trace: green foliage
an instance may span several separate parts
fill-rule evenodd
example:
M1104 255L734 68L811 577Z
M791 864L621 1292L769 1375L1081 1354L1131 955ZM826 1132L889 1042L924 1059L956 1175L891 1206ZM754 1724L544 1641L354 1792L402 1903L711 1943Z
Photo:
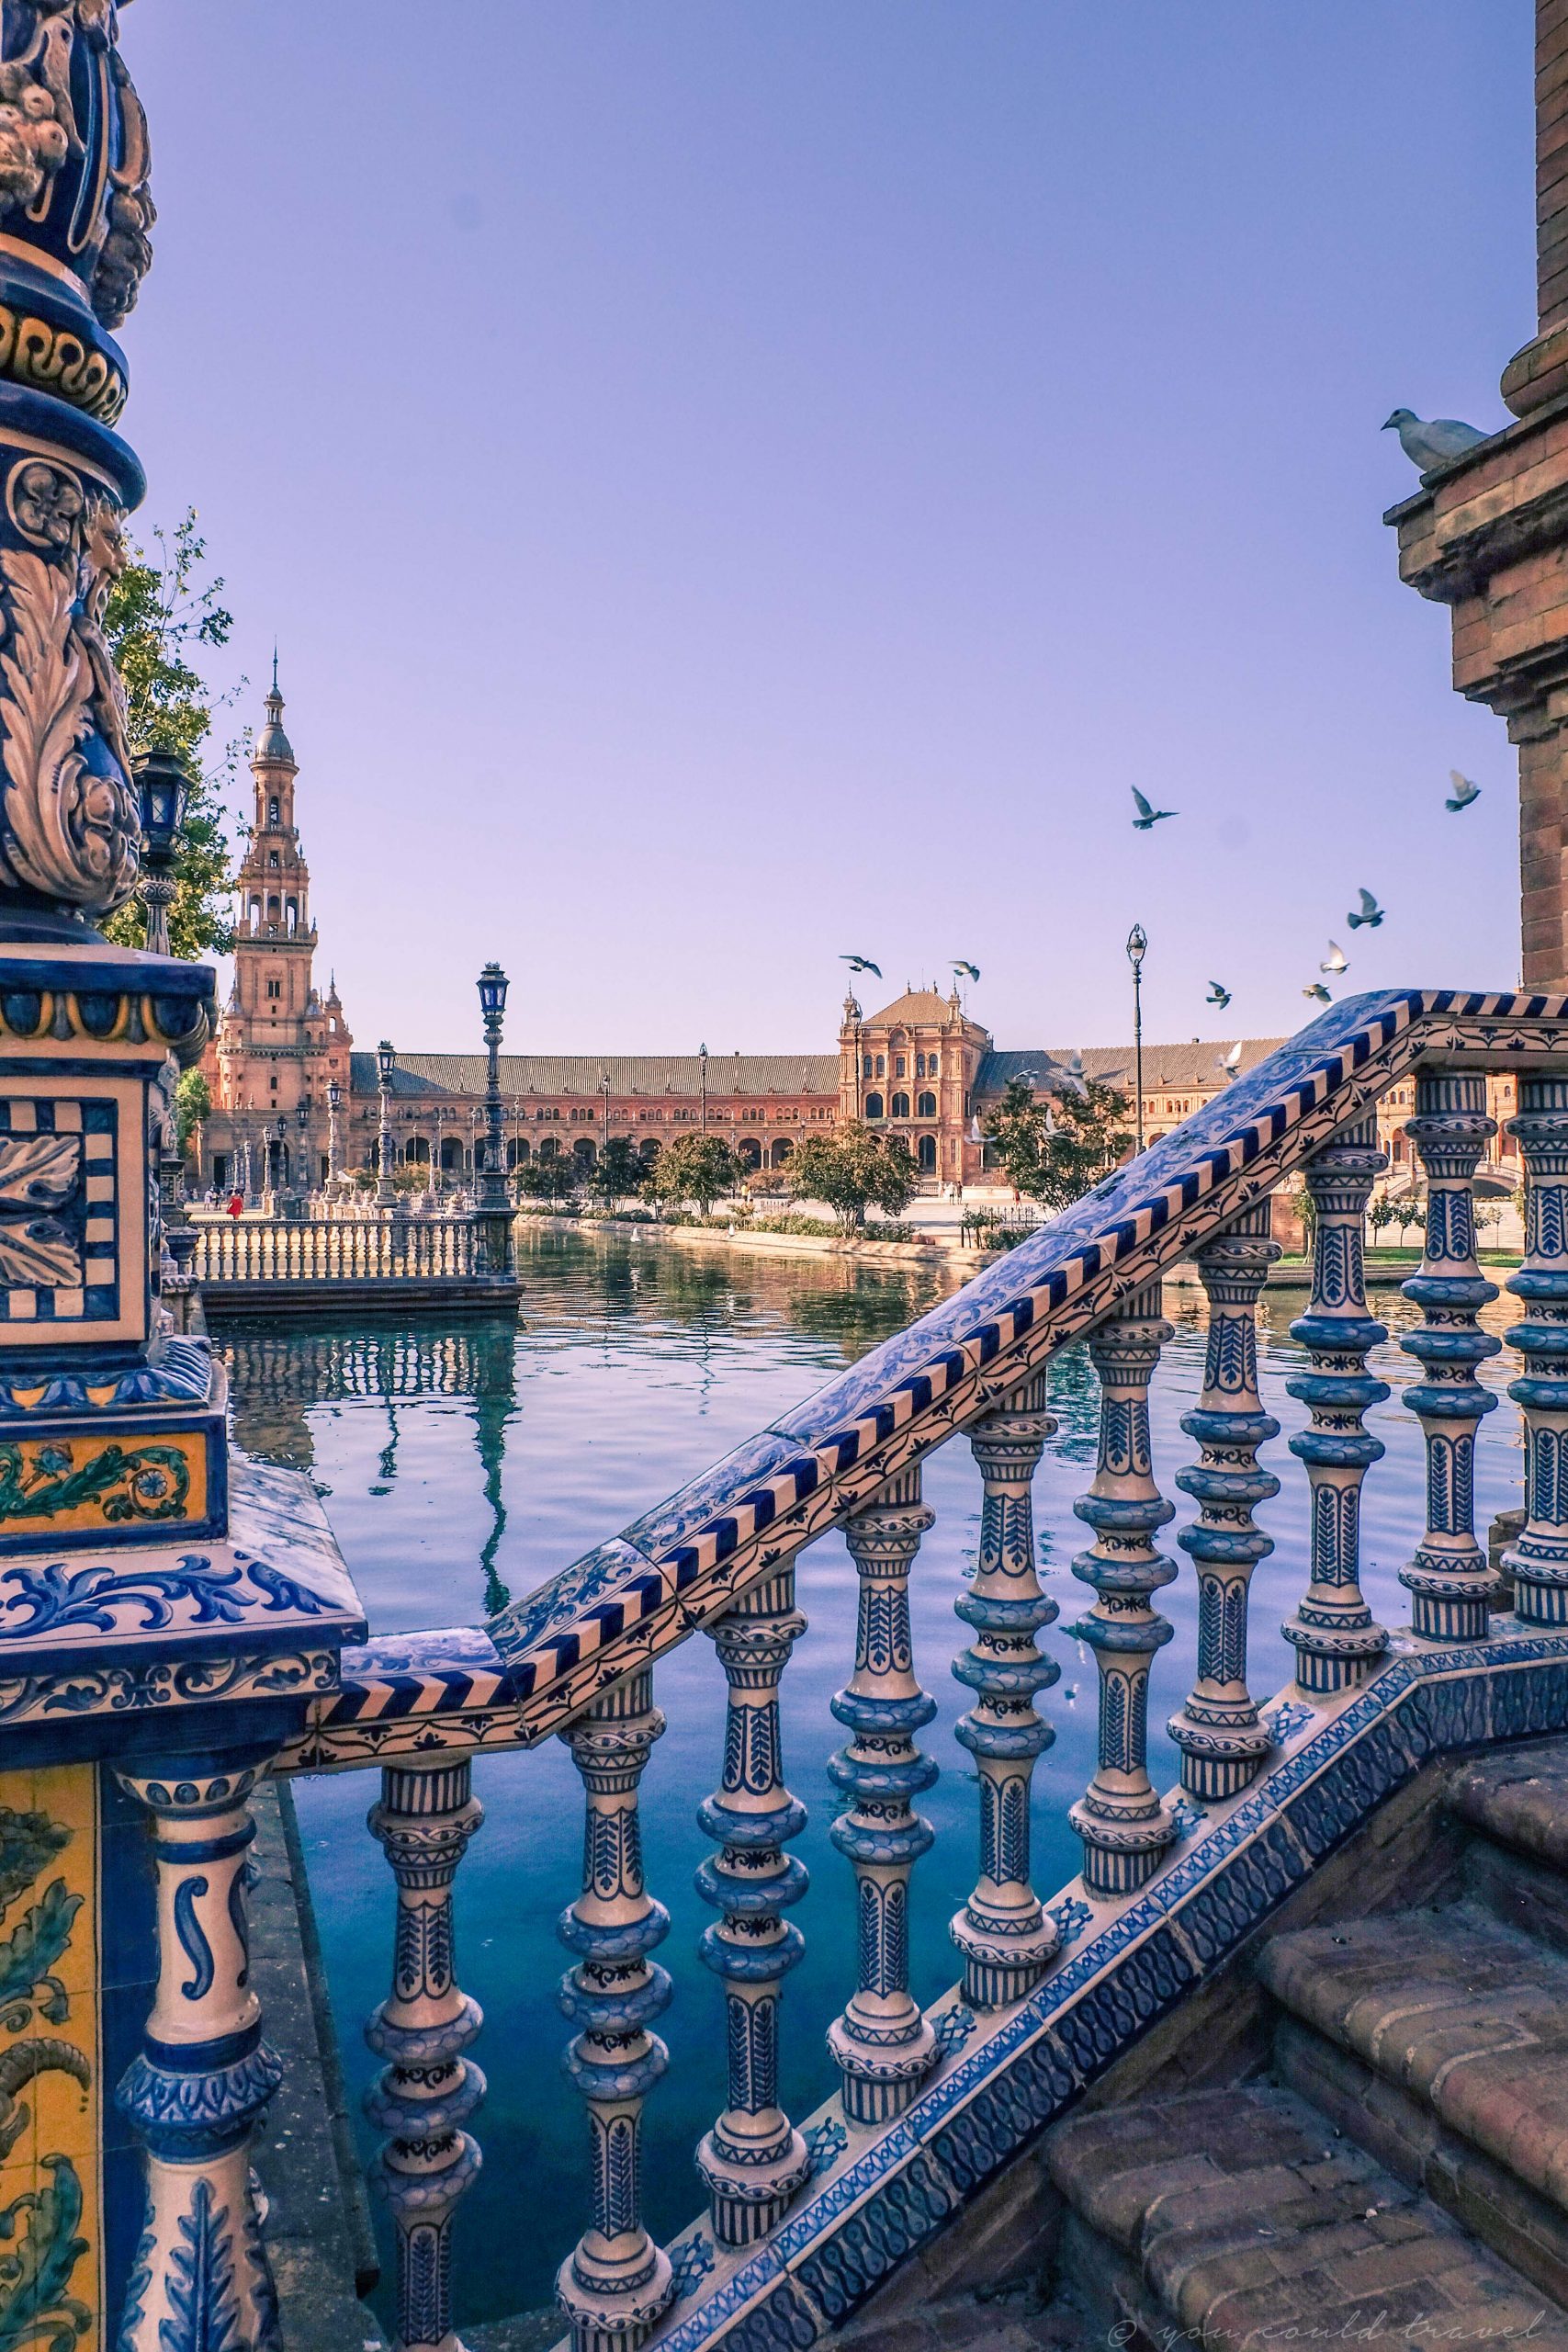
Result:
M893 1218L898 1216L915 1192L919 1174L914 1162L899 1137L880 1136L860 1123L851 1122L827 1132L803 1136L787 1170L790 1193L796 1201L819 1201L834 1211L841 1228L853 1229L863 1227L867 1207L875 1206Z
M627 1136L615 1136L605 1145L586 1179L586 1191L607 1206L618 1201L643 1193L649 1171Z
M728 1142L720 1136L697 1133L680 1136L665 1147L649 1172L646 1186L651 1198L677 1209L691 1202L705 1216L718 1199L735 1191L744 1179L741 1162Z
M568 1155L560 1155L549 1159L536 1159L517 1168L513 1172L513 1182L515 1192L523 1198L547 1203L564 1202L570 1198L577 1189L578 1177L575 1165Z
M193 1133L211 1114L213 1106L209 1084L198 1067L182 1072L175 1088L175 1105L178 1148L182 1156L187 1153Z
M1037 1093L1024 1079L1013 1079L993 1114L986 1135L1015 1190L1054 1210L1062 1210L1083 1196L1120 1164L1133 1139L1123 1123L1131 1111L1128 1098L1114 1088L1093 1080L1084 1081L1082 1092L1068 1088L1058 1093Z
M4 1911L70 1841L73 1832L40 1810L18 1811L0 1805L0 1914Z
M29 2018L35 2003L41 2016L52 2023L62 2023L69 2015L69 1996L55 1972L69 1945L73 1923L85 1897L69 1890L62 1878L51 1882L37 1903L29 1907L10 1935L0 1945L0 2019L15 2034Z
M7 2250L0 2255L0 2352L61 2352L85 2335L94 2324L94 2312L69 2290L76 2265L89 2250L88 2239L77 2233L85 2205L78 2177L70 2158L62 2153L43 2155L39 2185L17 2198L0 2212L0 2238Z
M169 910L171 953L190 960L209 950L225 952L232 943L227 904L232 876L224 794L234 781L243 744L239 738L227 742L212 765L206 764L215 710L234 698L238 686L216 697L195 664L203 654L229 644L232 617L220 601L224 582L206 574L206 545L191 508L171 536L155 530L156 560L134 547L108 597L103 626L127 693L129 738L135 754L159 747L177 754L192 784L175 870L175 895ZM145 944L145 916L135 899L106 925L107 934L126 946Z

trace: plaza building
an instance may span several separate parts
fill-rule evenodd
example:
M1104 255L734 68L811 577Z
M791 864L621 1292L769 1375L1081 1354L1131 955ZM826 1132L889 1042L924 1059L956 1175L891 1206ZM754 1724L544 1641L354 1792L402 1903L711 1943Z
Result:
M835 1050L762 1054L502 1053L500 1065L508 1167L568 1156L586 1173L609 1140L623 1137L649 1163L671 1138L693 1131L723 1136L751 1171L785 1171L802 1136L853 1120L904 1140L928 1192L1001 1182L983 1131L1011 1079L1059 1090L1077 1054L1066 1046L998 1047L953 988L913 984L869 1014L852 992L844 1001ZM337 1089L338 1166L347 1173L376 1169L381 1114L377 1054L355 1050L333 978L322 996L314 977L318 935L296 808L297 763L287 731L276 670L254 756L254 817L237 883L233 986L205 1065L215 1106L200 1135L198 1183L223 1191L239 1181L248 1159L254 1189L315 1191L329 1176L333 1089ZM432 1188L463 1185L471 1176L484 1117L486 1056L480 1051L396 1051L389 1083L389 1129L397 1162L427 1170ZM1148 1044L1143 1047L1145 1139L1157 1141L1284 1041L1258 1039ZM1393 1088L1379 1104L1380 1135L1394 1190L1409 1181L1412 1156L1402 1128L1414 1109L1410 1089ZM1123 1045L1081 1050L1083 1074L1134 1094L1134 1049ZM1489 1080L1499 1123L1515 1108L1511 1079ZM1501 1182L1515 1181L1501 1134L1490 1148Z

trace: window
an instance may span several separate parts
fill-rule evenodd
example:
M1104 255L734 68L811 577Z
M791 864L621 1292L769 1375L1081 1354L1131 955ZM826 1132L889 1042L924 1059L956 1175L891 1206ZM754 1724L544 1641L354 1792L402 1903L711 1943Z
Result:
M874 1057L868 1054L863 1057L863 1077L869 1079L874 1075Z
M877 1092L872 1092L865 1097L865 1116L868 1121L881 1120L884 1115L884 1102L882 1095Z
M923 1079L926 1074L926 1061L925 1057L922 1053L917 1055L915 1074L918 1079Z
M269 827L276 828L280 820L280 805L277 797L271 797L268 801L267 813L267 820Z
M878 1055L875 1058L875 1076L882 1079L886 1074L886 1063L884 1056Z
M927 1065L927 1076L933 1080L939 1078L941 1074L940 1055L932 1054L928 1057Z
M922 1173L933 1173L937 1166L937 1144L935 1136L931 1135L923 1135L919 1138L918 1150L918 1162Z
M276 850L269 852L268 862L269 867L277 868L280 865L280 859L279 853Z
M891 1116L896 1119L908 1119L910 1114L910 1106L908 1094L902 1092L897 1092L892 1096L891 1108Z
M900 1055L895 1057L894 1074L896 1078L903 1078L907 1076L907 1061L904 1056Z
M266 995L269 1000L278 1000L281 996L281 981L276 978L269 978L266 983Z
M938 1115L937 1098L933 1092L924 1091L918 1098L917 1110L918 1115L922 1118L934 1118Z

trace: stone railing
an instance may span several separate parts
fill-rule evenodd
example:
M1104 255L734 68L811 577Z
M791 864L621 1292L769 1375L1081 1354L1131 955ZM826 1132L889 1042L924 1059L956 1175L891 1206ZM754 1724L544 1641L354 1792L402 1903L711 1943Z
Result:
M356 1284L377 1281L434 1281L473 1277L485 1270L479 1230L472 1216L400 1217L384 1215L378 1217L313 1217L299 1222L249 1217L204 1221L199 1226L191 1270L202 1286L282 1283Z
M561 1920L569 2077L588 2116L587 2218L557 2288L576 2352L806 2346L823 2335L1208 1971L1430 1753L1568 1723L1568 1001L1409 991L1337 1006L1148 1152L918 1321L487 1626L351 1647L272 1765L284 1773L379 1768L372 1826L397 1882L392 1990L367 2030L384 2067L369 2098L397 2237L398 2343L411 2352L454 2346L452 2216L478 2165L479 2011L454 1967L453 1883L481 1813L470 1785L474 1754L563 1737L583 1782L583 1883ZM696 1885L716 1914L699 1951L724 2016L728 2093L695 2154L708 2207L668 2248L654 2244L641 2214L641 2114L668 2062L654 2025L673 1987L656 1958L669 1918L643 1880L637 1786L664 1723L654 1699L659 1657L697 1631L713 1639L727 1701L713 1793L697 1809ZM807 1817L783 1777L778 1690L805 1623L795 1605L795 1554L830 1528L843 1531L860 1585L856 1651L832 1710L845 1734L832 1768L844 1879L818 1897L854 1905L857 1960L827 2044L831 2097L795 2120L779 2104L781 1988L804 1947L794 1917L807 1872L787 1852ZM916 1671L908 1593L932 1516L922 1497L923 1457L956 1436L968 1441L984 1491L976 1571L957 1598L953 1673L974 1697L956 1735L976 1767L978 1871L950 1928L961 1981L925 2011L909 1991L909 1884L934 1837L917 1807L940 1766L918 1743L936 1711ZM1365 1362L1387 1333L1368 1310L1362 1261L1379 1094L1412 1076L1428 1201L1425 1258L1404 1290L1424 1318L1403 1340L1421 1375L1404 1394L1427 1450L1426 1523L1407 1530L1408 1625L1378 1624L1359 1586L1359 1492L1384 1449L1363 1418L1390 1393ZM1086 1339L1100 1393L1098 1467L1075 1509L1089 1539L1073 1563L1100 1683L1097 1767L1067 1815L1082 1847L1081 1877L1043 1902L1031 1876L1031 1777L1054 1735L1036 1701L1058 1678L1032 1524L1032 1477L1052 1429L1049 1363L1074 1339ZM1269 1194L1299 1173L1315 1205L1311 1301L1294 1327L1309 1425L1290 1442L1311 1570L1282 1630L1298 1661L1292 1689L1261 1706L1247 1681L1249 1579L1273 1544L1252 1515L1283 1483L1258 1456L1280 1434L1258 1393L1254 1310L1272 1258ZM1487 1136L1486 1073L1518 1073L1517 1138L1529 1177L1526 1261L1512 1277L1528 1516L1497 1576L1472 1526L1474 1437L1495 1396L1475 1375L1499 1345L1477 1319L1496 1291L1476 1261L1472 1182ZM1169 1556L1156 1540L1176 1514L1151 1460L1149 1396L1166 1339L1160 1277L1190 1258L1208 1298L1205 1385L1184 1421L1195 1455L1173 1478L1192 1506ZM1179 1553L1195 1576L1199 1654L1191 1688L1153 1689ZM1169 1710L1181 1786L1162 1794L1145 1765L1150 1697Z

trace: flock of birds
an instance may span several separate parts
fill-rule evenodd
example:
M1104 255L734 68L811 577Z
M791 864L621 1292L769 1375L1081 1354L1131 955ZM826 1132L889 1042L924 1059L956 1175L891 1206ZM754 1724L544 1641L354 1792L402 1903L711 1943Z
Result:
M1393 411L1382 430L1396 430L1404 452L1424 473L1459 458L1489 435L1458 419L1422 420L1407 408ZM1339 980L1350 967L1343 948L1330 939L1327 956L1318 965L1321 977L1302 989L1303 997L1324 1005L1334 1000L1325 979ZM1344 919L1349 931L1380 928L1387 914L1372 892L1359 887L1358 905ZM1134 786L1134 830L1145 833L1179 815L1179 811L1157 808ZM1450 790L1444 806L1449 812L1461 812L1480 797L1481 786L1456 770L1450 770ZM1081 1052L1076 1052L1056 1069L1066 1084L1081 1093L1085 1091ZM1232 1003L1232 991L1218 980L1211 980L1205 1002L1222 1012ZM1216 1067L1230 1078L1238 1074L1244 1044L1239 1040L1225 1056L1216 1057ZM881 979L880 967L870 958L850 954L840 957L854 974L869 973ZM953 959L951 967L955 975L979 981L979 968L968 959Z

